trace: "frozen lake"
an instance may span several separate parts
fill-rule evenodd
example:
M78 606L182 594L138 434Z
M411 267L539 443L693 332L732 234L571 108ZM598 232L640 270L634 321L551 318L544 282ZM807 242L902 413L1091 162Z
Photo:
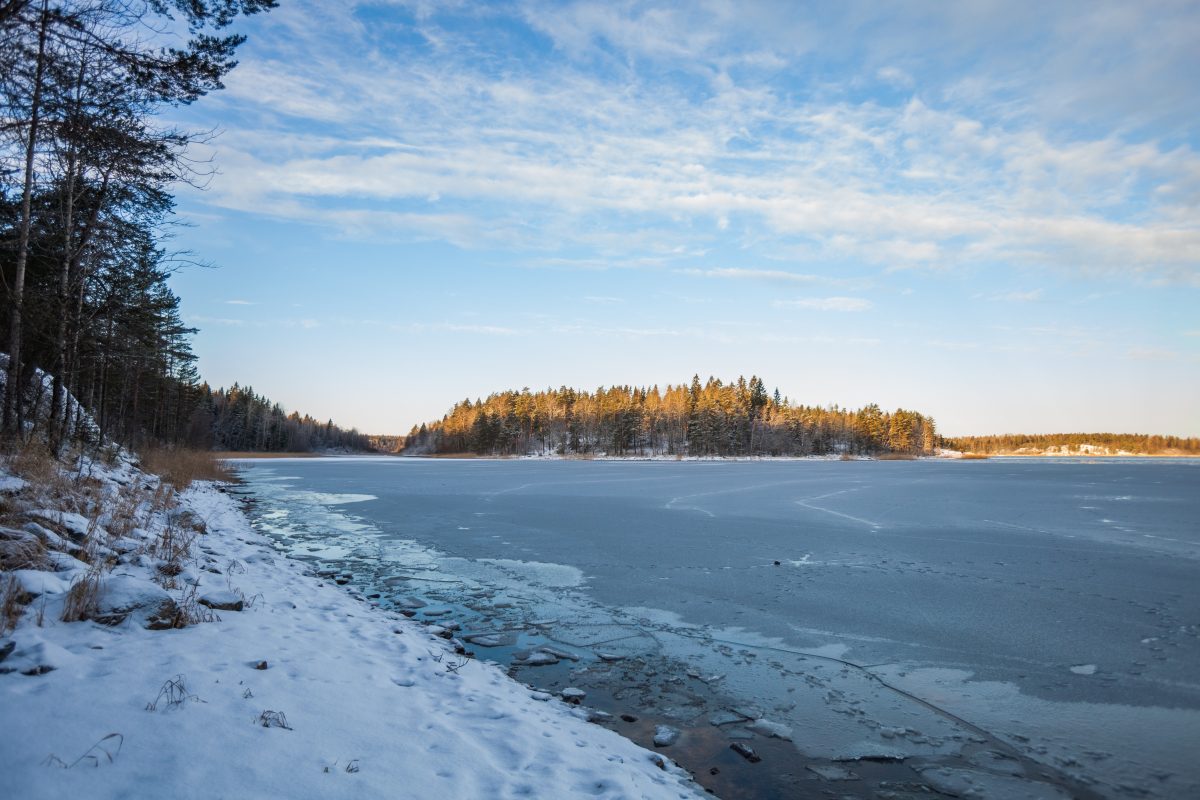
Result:
M241 462L257 525L289 553L345 574L350 588L431 621L453 619L476 656L510 664L519 679L548 688L580 686L598 706L646 718L617 729L643 741L646 720L674 723L686 731L674 752L721 768L707 783L724 796L781 796L825 789L866 797L884 785L900 798L925 786L959 794L971 786L987 797L1200 797L1200 462L1156 460L833 461L681 462L427 460L375 458ZM741 741L765 757L757 778L727 744ZM519 662L545 646L559 663L535 668Z

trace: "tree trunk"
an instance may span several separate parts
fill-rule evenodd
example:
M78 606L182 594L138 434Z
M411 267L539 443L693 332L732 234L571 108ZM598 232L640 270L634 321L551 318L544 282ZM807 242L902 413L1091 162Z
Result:
M30 121L26 144L19 237L15 265L14 283L10 297L9 358L2 425L5 433L11 435L17 433L20 425L18 409L21 392L22 318L25 279L32 222L32 197L35 153L39 124L45 60L45 50L48 22L48 0L43 0L39 30L38 47Z

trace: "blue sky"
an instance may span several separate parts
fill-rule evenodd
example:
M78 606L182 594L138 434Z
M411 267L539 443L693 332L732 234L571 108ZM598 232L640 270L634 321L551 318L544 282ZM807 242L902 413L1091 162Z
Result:
M220 170L204 191L181 190L176 245L217 268L182 270L174 279L207 381L248 384L288 407L382 434L442 415L454 401L506 388L668 383L754 373L800 403L914 408L933 416L946 434L1108 430L1200 435L1200 54L1200 5L1184 2L802 3L794 2L284 2L278 10L245 22L249 39L226 89L174 114L182 125L222 131L206 151Z

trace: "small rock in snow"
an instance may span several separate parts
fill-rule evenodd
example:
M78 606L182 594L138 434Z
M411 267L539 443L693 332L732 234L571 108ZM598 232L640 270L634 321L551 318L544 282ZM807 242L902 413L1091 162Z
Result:
M215 591L201 596L198 601L200 604L215 610L238 612L242 611L244 607L244 600L241 596L230 591Z
M583 701L586 696L586 691L573 687L569 687L562 690L560 694L563 700L569 703L578 705Z
M531 692L531 698L537 701L545 702L549 701L553 697L550 693L538 691Z
M257 670L264 670L268 669L268 663L265 659L257 662L253 667Z
M665 725L660 725L655 728L653 742L656 747L665 747L670 746L676 742L680 735L680 731L673 727Z
M0 640L0 662L2 662L12 653L15 648L16 644L15 640L9 639L5 640Z

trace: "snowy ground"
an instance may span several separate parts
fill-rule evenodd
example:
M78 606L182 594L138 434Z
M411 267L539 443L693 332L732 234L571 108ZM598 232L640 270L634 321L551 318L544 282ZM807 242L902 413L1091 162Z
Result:
M198 484L175 499L124 460L115 467L92 467L83 480L55 478L49 488L1 473L3 566L0 594L24 605L15 627L0 637L0 797L514 797L693 797L700 792L680 769L616 734L586 721L586 711L520 685L492 665L456 656L452 644L408 620L371 607L277 554L250 527L233 499L211 484ZM71 598L87 608L87 622L60 621ZM210 609L204 602L242 607L240 611ZM42 569L13 569L23 557Z

